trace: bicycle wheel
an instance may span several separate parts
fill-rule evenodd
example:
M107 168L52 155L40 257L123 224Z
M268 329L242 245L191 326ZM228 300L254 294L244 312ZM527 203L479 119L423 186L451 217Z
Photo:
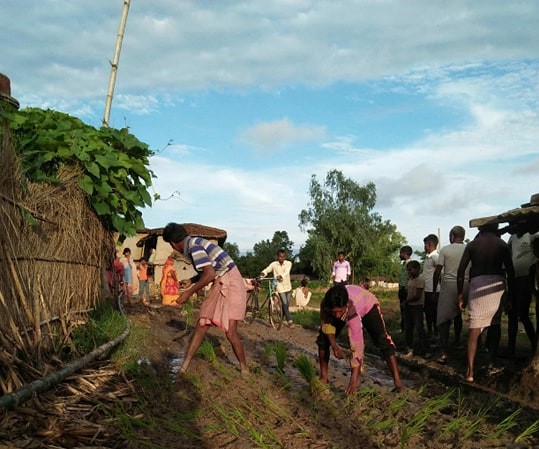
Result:
M258 310L258 296L256 292L253 291L249 293L247 300L246 307L245 322L251 324L256 318Z
M268 311L269 319L270 323L275 329L280 330L282 324L283 316L282 304L281 299L278 293L273 293L268 303Z

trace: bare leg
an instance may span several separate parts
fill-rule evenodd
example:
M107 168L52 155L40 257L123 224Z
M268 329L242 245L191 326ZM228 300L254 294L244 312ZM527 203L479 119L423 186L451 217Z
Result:
M193 333L191 337L185 357L182 365L179 371L185 373L192 359L196 353L200 346L209 327L198 324Z
M398 368L397 360L396 356L393 354L386 357L386 362L394 380L394 384L396 388L401 389L403 388L403 385L400 376Z
M248 369L243 345L239 336L237 332L237 320L229 320L229 326L226 336L231 345L240 365L240 369L242 373L247 373Z
M478 341L481 334L481 328L475 328L473 329L469 329L467 349L467 362L466 379L473 379L474 371L474 364L475 358L477 351Z
M323 384L328 382L328 372L329 358L330 354L329 349L327 350L320 347L319 348L319 353L320 375L320 380Z

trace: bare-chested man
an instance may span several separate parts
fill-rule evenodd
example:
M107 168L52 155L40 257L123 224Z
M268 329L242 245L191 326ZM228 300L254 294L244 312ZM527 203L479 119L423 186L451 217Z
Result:
M457 274L457 288L460 308L464 308L463 288L466 267L471 263L470 271L469 298L468 304L470 320L467 349L467 368L465 380L469 382L474 382L474 364L479 338L483 330L489 326L489 353L491 357L495 357L498 349L501 335L500 323L502 310L502 298L507 289L512 293L514 278L514 272L510 247L497 234L497 224L490 224L479 227L479 233L473 241L467 244L460 262Z

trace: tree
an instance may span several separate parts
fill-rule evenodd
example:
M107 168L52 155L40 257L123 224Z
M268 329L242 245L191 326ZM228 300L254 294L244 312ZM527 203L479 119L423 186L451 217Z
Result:
M289 238L287 231L276 231L271 240L264 240L254 244L253 252L248 252L242 256L238 256L237 260L235 260L241 273L245 276L253 277L258 275L267 265L276 259L276 254L279 249L283 249L286 251L288 259L293 257L292 251L293 243Z
M399 268L397 256L399 248L405 241L403 236L397 231L396 226L372 211L376 203L376 187L371 181L363 187L337 170L332 170L327 173L324 185L313 174L309 189L310 201L307 209L302 210L298 217L300 229L308 233L307 245L312 252L312 261L313 269L321 279L328 280L331 274L331 266L338 251L344 251L348 256L356 281L374 276L396 277Z
M318 273L314 271L313 263L314 257L314 249L311 241L307 240L305 244L301 247L297 256L297 260L294 264L292 268L292 272L296 274L303 274L311 278L318 277Z
M288 258L292 258L292 251L293 243L289 238L287 231L276 231L273 236L272 240L264 240L255 244L253 248L253 254L255 261L256 267L259 268L258 273L263 269L271 262L275 260L278 249L285 249Z
M235 262L240 258L239 246L235 243L230 242L226 242L223 244L223 248L228 254Z

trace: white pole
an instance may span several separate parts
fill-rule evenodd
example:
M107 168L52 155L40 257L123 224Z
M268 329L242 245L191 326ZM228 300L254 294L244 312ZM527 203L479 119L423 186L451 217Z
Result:
M119 59L122 43L129 9L131 0L124 0L121 20L119 28L113 60L111 63L111 71L106 100L103 122L103 126L108 127L111 107L119 61Z

